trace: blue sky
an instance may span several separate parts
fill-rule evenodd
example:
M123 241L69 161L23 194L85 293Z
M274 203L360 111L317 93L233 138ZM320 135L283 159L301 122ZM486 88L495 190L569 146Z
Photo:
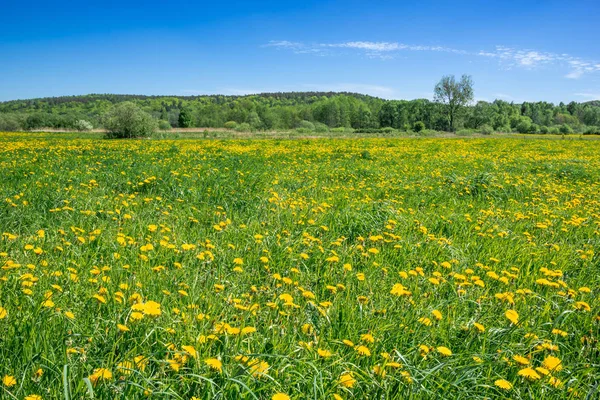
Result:
M476 99L491 100L498 98L510 101L585 101L600 98L600 24L600 1L576 0L484 1L311 1L228 1L224 2L182 1L29 1L1 0L0 27L0 100L93 93L162 94L182 95L219 93L241 94L271 91L299 91L316 90L353 91L394 99L431 98L434 85L442 75L467 73L474 78Z

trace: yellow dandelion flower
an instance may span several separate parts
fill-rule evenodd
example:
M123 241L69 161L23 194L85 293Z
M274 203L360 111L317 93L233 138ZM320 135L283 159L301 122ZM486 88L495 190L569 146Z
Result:
M356 384L356 380L353 377L352 373L348 372L341 375L338 381L339 385L343 387L350 388L351 388Z
M550 355L544 359L542 363L544 367L551 371L553 371L557 372L562 370L562 361L558 358L554 356Z
M450 356L452 355L452 351L448 348L443 346L440 346L436 348L436 350L437 352L444 356Z
M517 312L514 310L507 310L505 313L505 317L512 323L516 325L517 324L519 320L519 316Z
M494 382L494 383L496 386L504 390L508 390L512 389L513 385L508 381L504 379L499 379Z
M2 379L2 384L7 387L11 387L17 384L16 378L13 377L15 376L5 375Z
M220 373L222 373L222 362L218 359L214 358L204 359L206 365L210 367L212 369L219 372Z
M523 377L531 381L533 381L541 379L541 376L533 369L529 367L528 367L518 371L518 375Z

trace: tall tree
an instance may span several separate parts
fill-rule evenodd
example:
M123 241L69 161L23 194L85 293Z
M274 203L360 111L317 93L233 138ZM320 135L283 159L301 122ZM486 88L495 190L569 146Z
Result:
M445 105L445 109L447 116L450 130L454 130L457 117L463 107L467 105L472 101L474 96L473 87L473 82L470 76L466 75L462 76L460 81L457 82L454 76L444 76L435 87L434 92L434 100Z

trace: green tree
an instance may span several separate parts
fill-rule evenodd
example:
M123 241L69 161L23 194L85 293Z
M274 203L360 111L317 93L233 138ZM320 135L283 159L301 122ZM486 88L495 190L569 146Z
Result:
M107 131L107 137L112 138L132 138L148 136L155 132L157 128L157 122L155 119L132 102L124 102L118 104L104 116L104 126Z
M192 115L190 110L186 108L185 108L181 110L181 111L178 118L178 126L182 128L188 128L193 126L193 124Z
M434 100L445 105L445 110L448 120L450 130L455 130L455 126L456 120L464 106L468 105L474 99L473 84L471 77L467 75L463 75L460 81L457 82L454 76L443 76L434 89Z

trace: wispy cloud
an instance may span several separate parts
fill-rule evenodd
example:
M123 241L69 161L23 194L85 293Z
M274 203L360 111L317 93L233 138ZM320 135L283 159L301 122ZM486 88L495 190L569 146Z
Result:
M574 93L574 95L580 97L590 100L600 100L600 92L595 93L589 92L583 92L581 93Z
M483 50L475 52L455 48L440 46L418 45L412 45L396 42L351 41L338 43L314 43L310 44L298 42L293 42L285 41L271 41L264 47L273 47L279 49L292 51L297 54L336 55L335 49L350 49L371 58L390 59L400 52L405 51L430 52L440 52L466 56L490 58L498 60L501 66L508 69L515 68L535 69L545 66L560 66L567 70L565 77L571 79L577 79L588 73L600 72L600 63L587 60L567 54L560 54L527 49L521 49L504 46L497 46L492 50Z

